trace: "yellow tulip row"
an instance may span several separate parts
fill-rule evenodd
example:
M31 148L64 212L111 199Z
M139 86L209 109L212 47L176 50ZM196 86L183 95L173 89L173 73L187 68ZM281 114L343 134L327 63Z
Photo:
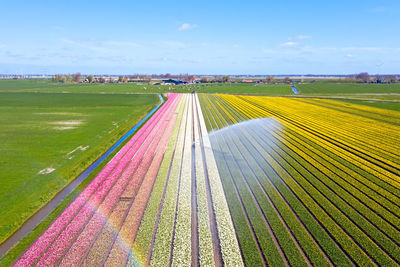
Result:
M248 124L244 127L232 128L215 132L215 136L226 136L212 139L213 148L218 152L223 142L225 147L241 145L240 151L257 162L262 161L258 168L263 168L269 180L327 256L334 264L347 265L346 261L335 256L339 254L334 244L338 244L352 262L358 264L369 264L394 265L400 262L400 181L399 176L400 164L398 144L400 129L397 123L400 119L400 113L353 105L348 105L337 101L313 99L292 99L276 97L260 97L224 95L201 95L200 100L208 129L217 130L234 123L257 118L271 117L282 127L270 127L264 123ZM244 239L238 234L245 231L246 225L252 225L249 211L251 204L243 202L244 190L236 185L236 194L227 194L228 203L242 199L242 215L236 215L238 207L230 206L232 215L241 245ZM229 161L229 157L237 158L231 147L225 152L228 156L216 157L219 169L227 176L234 171L235 166L231 164L229 173L222 162ZM322 263L317 255L312 255L309 251L310 244L292 230L308 260ZM240 171L248 181L258 167L254 165L247 175L245 170ZM249 183L248 188L255 196L253 205L261 205L263 199L258 199L254 189L249 188ZM231 182L223 176L224 186L233 190ZM287 225L294 228L295 223L292 217L287 216ZM261 244L253 225L253 238ZM238 136L229 142L227 133ZM331 241L327 239L322 232L329 233ZM269 197L275 194L273 190L266 192ZM280 247L285 248L286 243L280 243ZM245 156L244 161L253 161ZM276 232L271 235L280 236ZM310 220L310 214L314 219Z
M283 109L287 108L286 101L293 101L282 98L278 98L283 101L280 105L281 109L280 111L274 104L277 98L272 98L265 103L269 103L266 107L259 105L253 105L247 99L243 100L244 96L239 99L227 99L228 103L234 104L238 107L245 107L245 112L249 113L248 109L252 110L248 118L253 118L271 116L277 117L278 120L286 126L291 128L300 129L304 132L309 132L312 136L317 137L322 140L327 140L327 142L348 154L353 155L355 160L362 166L371 167L373 172L377 173L394 180L400 182L398 178L400 174L400 165L395 162L381 156L384 155L383 149L387 147L394 147L397 145L394 141L385 147L383 140L380 145L381 149L375 147L367 150L360 146L355 145L351 140L347 140L339 135L332 132L324 128L325 124L330 122L320 120L312 121L312 116L314 115L310 115L311 118L298 118L294 112L286 111ZM358 132L362 131L362 127L355 127ZM399 134L393 133L394 139ZM360 119L357 117L352 118L356 121ZM318 114L320 111L316 109L315 114ZM330 120L335 120L333 115ZM247 98L254 99L254 97L245 97ZM225 98L233 96L222 96ZM301 106L300 102L297 106ZM337 112L331 111L335 114ZM367 123L363 125L366 127ZM363 136L361 133L360 138ZM237 103L231 101L233 101L239 102ZM341 115L335 115L338 117Z

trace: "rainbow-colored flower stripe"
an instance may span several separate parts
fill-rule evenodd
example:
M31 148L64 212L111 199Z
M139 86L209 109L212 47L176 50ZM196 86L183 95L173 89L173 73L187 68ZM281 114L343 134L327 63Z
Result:
M147 265L157 266L170 263L175 266L189 265L197 262L203 265L214 265L216 260L228 266L243 266L239 247L208 136L207 131L196 95L169 94L166 102L100 172L82 192L16 262L14 266L75 266L82 265L86 266Z

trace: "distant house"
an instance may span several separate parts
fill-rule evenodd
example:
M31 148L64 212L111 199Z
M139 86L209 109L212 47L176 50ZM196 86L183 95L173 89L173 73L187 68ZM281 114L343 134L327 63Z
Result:
M253 83L253 80L242 80L242 83Z
M166 79L162 81L165 83L163 84L171 84L176 85L185 84L187 83L179 79Z

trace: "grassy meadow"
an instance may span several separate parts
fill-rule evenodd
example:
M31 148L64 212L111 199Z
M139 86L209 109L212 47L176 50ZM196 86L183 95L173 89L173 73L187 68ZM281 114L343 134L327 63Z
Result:
M25 89L8 90L16 84L12 83L6 84L7 90L0 89L0 169L0 242L4 240L11 234L30 216L77 176L137 122L159 102L158 96L154 94L142 94L128 95L124 94L44 93L21 92ZM31 85L44 89L48 84L34 81ZM19 82L25 88L30 87L24 82ZM0 83L2 87L7 83Z
M13 92L17 91L22 92L34 92L51 93L55 92L62 93L166 93L170 92L181 93L190 93L193 91L200 93L216 93L239 94L264 95L291 95L293 94L290 86L283 84L272 85L256 84L204 84L182 85L152 85L136 83L121 83L103 84L99 83L93 84L65 84L57 83L47 80L0 80L0 91L7 92Z

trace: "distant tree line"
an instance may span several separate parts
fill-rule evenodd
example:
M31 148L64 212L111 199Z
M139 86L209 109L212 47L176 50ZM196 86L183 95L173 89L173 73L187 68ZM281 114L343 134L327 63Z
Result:
M196 80L201 83L236 83L245 82L271 84L288 84L300 82L304 80L293 80L289 77L284 77L266 76L265 78L259 77L259 79L249 80L242 80L238 77L225 75L220 75L198 76L187 74L183 74L173 75L169 73L163 74L135 74L116 77L117 76L95 76L91 74L84 77L79 73L73 74L57 74L53 76L53 81L60 83L125 83L130 82L151 83L153 79L178 79L184 82L191 82ZM327 82L358 83L391 83L400 82L400 77L395 75L371 75L366 72L359 73L342 77L323 79ZM315 83L318 80L314 79L307 82Z
M81 82L81 77L83 76L79 73L75 73L75 74L68 75L70 74L62 75L64 74L58 74L54 75L53 80L53 81L63 83L69 83L74 82L72 83L77 83Z
M400 81L400 77L398 77L394 75L381 75L379 74L370 76L367 72L363 72L359 74L354 77L359 80L360 80L365 83L369 82L382 83L394 83L398 81Z

